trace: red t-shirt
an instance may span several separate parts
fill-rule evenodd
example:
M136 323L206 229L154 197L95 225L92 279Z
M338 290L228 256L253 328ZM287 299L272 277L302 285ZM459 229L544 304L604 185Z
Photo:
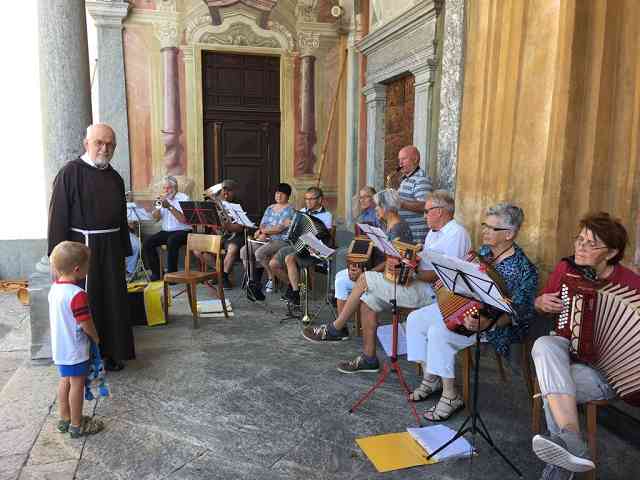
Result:
M640 276L620 264L616 264L612 273L608 278L604 279L610 283L625 286L640 291ZM561 285L564 274L572 270L571 265L565 261L560 261L554 270L550 275L546 284L541 294L550 293L554 293L560 290Z

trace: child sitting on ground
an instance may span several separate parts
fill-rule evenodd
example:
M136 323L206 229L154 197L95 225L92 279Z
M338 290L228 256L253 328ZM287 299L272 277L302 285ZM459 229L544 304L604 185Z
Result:
M52 356L61 376L58 388L58 398L60 419L57 428L60 433L70 432L71 439L99 432L104 426L100 420L82 416L85 381L89 368L90 338L98 345L99 338L91 315L86 291L76 284L86 277L88 271L90 250L85 245L75 242L63 241L54 248L49 259L56 279L52 285L48 296L51 328Z

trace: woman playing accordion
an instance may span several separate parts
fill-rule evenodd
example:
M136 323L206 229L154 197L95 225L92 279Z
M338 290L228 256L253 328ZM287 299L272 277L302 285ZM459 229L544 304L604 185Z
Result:
M515 241L516 237L524 219L523 211L515 205L502 203L489 208L482 226L483 245L478 253L483 262L491 266L501 278L511 299L511 305L517 315L511 316L501 312L482 308L478 315L465 314L463 318L464 327L470 332L480 331L500 355L508 356L511 343L521 342L527 332L529 323L534 313L533 302L537 291L538 277L536 269ZM443 421L464 407L464 402L455 385L455 356L457 352L474 344L476 335L464 335L450 329L443 320L442 305L434 304L410 313L407 323L408 360L417 361L423 364L424 379L409 397L414 401L421 401L438 392L442 392L439 401L423 415L428 421Z
M559 320L556 326L559 335L541 337L534 344L532 355L543 399L549 435L535 435L531 446L539 458L547 463L542 478L570 479L572 472L581 472L595 468L586 444L581 434L577 410L578 403L615 397L615 392L603 374L595 368L579 361L579 355L570 353L571 341L561 335L565 329L565 313L571 300L567 294L567 285L578 279L587 288L591 283L596 290L605 283L620 285L640 292L640 277L620 264L628 241L628 235L622 224L607 213L602 212L585 216L579 223L579 233L574 240L574 256L562 259L551 274L541 295L535 299L535 307L539 312L558 316ZM613 322L613 318L605 318L606 322Z
M398 211L400 198L395 190L384 190L373 195L373 201L375 213L380 224L384 225L389 241L397 240L407 243L413 243L411 231L407 223L400 218ZM338 272L335 279L335 293L338 315L341 311L358 278L366 268L366 264L371 265L374 271L383 271L385 266L384 255L375 249L368 258L352 258L347 254L347 268ZM366 186L360 193L368 191ZM348 337L348 330L344 332ZM362 242L371 242L363 239Z

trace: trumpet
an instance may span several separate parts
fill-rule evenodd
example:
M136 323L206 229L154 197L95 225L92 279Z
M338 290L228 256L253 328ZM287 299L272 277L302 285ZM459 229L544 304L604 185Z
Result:
M398 166L395 171L387 175L385 182L385 189L395 188L396 190L399 186L399 182L396 181L400 178L401 171L401 167L399 166Z
M304 312L303 310L301 321L304 326L308 326L311 322L311 318L309 314L309 291L308 286L309 274L309 270L307 266L302 269L302 280L299 285L301 301L304 296Z
M160 210L158 209L162 208L163 200L161 197L159 197L155 200L154 205L155 209L156 209Z

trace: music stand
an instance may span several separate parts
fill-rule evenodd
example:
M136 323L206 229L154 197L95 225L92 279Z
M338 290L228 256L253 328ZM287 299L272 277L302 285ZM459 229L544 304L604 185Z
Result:
M425 251L424 255L433 265L438 276L446 286L455 294L491 305L507 313L516 314L503 297L498 286L477 264L433 252ZM491 437L485 424L481 417L477 407L479 391L480 337L481 330L476 331L473 396L468 416L452 438L427 456L427 461L433 457L463 435L470 431L475 441L476 433L480 433L481 437L487 442L514 471L522 479L522 473L514 464L497 446ZM466 426L470 422L470 426Z
M409 398L410 390L403 376L398 360L398 338L399 316L399 309L397 305L397 280L400 275L394 275L394 289L393 298L389 302L392 307L392 353L390 359L390 367L388 362L384 362L383 368L375 384L349 409L349 413L352 413L370 397L371 397L375 390L383 384L392 370L397 374L401 387L405 393L405 397L417 422L418 426L421 427L421 421L414 404ZM360 229L387 255L396 258L401 258L399 253L387 239L386 235L382 238L379 233L365 228ZM401 263L395 267L400 270L405 266ZM382 231L376 227L369 227L371 229Z
M185 217L187 224L196 225L201 225L210 227L216 229L222 225L217 211L213 202L197 201L181 201L179 203L182 209L182 212Z
M134 202L127 202L127 220L133 222L137 222L137 228L138 238L140 242L140 250L134 271L127 279L127 281L133 280L138 274L142 272L147 282L150 283L150 277L147 271L144 267L142 252L141 221L145 220L151 220L152 218L146 210L137 206Z
M252 301L257 300L252 294L249 287L249 283L252 279L253 273L252 260L253 249L247 232L251 229L256 229L257 227L254 222L250 219L240 205L235 203L223 202L224 206L231 217L236 223L243 226L243 233L247 259L247 264L245 273L247 282L243 281L242 288L246 288L247 298Z
M312 233L308 232L301 235L300 239L307 248L311 257L318 260L310 265L303 266L305 281L305 299L304 314L296 316L290 303L287 304L288 310L288 316L280 320L280 324L289 319L301 319L303 325L309 325L320 313L326 304L329 306L335 320L336 314L329 296L329 289L332 276L331 260L337 251L327 246ZM308 310L309 290L308 285L309 268L315 268L324 264L327 266L327 285L325 290L324 301L318 308L314 314L309 315Z

